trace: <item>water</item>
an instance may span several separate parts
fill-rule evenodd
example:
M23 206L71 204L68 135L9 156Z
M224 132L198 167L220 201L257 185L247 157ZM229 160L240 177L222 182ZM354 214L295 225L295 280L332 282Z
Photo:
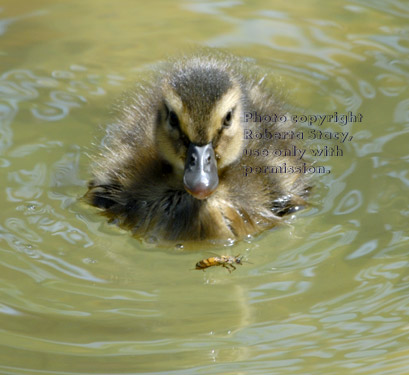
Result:
M19 1L4 0L0 16L0 183L1 199L0 230L0 373L16 375L47 374L315 374L357 374L396 375L409 373L408 179L409 105L408 97L409 7L404 1L266 2L159 1L146 6L130 1ZM322 130L349 131L354 140L341 144L314 140L311 144L340 145L344 151L343 157L319 157L319 161L332 169L330 174L316 176L309 209L297 214L281 227L249 241L211 250L221 254L243 254L248 261L231 274L222 268L194 271L195 262L210 255L208 249L194 250L157 248L131 238L129 234L109 224L78 199L84 194L89 176L89 159L104 132L99 126L109 123L111 106L124 90L130 89L143 67L194 45L218 46L247 57L279 76L295 114L362 113L363 122L347 125L326 124Z

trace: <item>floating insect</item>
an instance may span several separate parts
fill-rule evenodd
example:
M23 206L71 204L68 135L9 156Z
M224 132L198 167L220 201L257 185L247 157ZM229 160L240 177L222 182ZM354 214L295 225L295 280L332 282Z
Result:
M236 270L235 264L243 265L242 264L242 259L243 257L239 255L235 256L222 255L220 256L216 256L205 259L202 260L197 263L196 262L196 267L195 269L204 271L207 268L215 266L221 266L227 269L230 273L235 270Z

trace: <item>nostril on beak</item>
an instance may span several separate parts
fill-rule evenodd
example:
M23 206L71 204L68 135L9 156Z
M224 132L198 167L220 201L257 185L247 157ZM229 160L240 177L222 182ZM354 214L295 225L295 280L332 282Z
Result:
M214 152L211 144L200 146L192 143L189 145L183 180L185 188L191 195L197 199L204 199L211 195L218 185L217 163L214 156Z

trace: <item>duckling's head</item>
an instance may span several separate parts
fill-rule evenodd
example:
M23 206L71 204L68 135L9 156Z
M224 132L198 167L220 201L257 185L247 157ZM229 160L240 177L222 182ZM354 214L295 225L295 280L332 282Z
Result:
M204 199L210 196L216 189L219 183L219 172L240 158L243 140L241 118L243 97L244 93L238 80L227 67L217 62L198 60L189 60L189 65L181 63L170 72L161 83L162 97L157 117L156 132L156 141L163 158L172 166L176 174L182 178L185 189L193 196L198 199Z

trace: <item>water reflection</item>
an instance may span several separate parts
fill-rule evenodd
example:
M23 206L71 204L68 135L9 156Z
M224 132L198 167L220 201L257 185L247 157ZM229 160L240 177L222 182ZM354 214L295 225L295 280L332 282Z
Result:
M102 76L94 73L87 73L87 68L72 64L71 71L53 71L50 77L37 75L29 70L17 69L3 73L0 78L0 152L3 152L13 144L13 132L10 126L19 110L28 108L22 103L29 102L29 110L36 119L53 122L61 120L67 117L72 109L84 106L87 102L87 97L104 95L106 91L101 85L106 84L114 86L120 84L123 78L117 75Z
M334 213L335 215L339 215L348 214L358 209L362 206L362 200L363 200L361 192L357 190L353 190L348 192L345 196L341 198L339 205L335 208Z
M65 92L61 91L52 91L50 94L51 101L48 102L31 110L34 116L42 120L51 121L56 121L61 119L67 116L71 108L76 107L80 107L82 102L86 102L85 98Z
M3 197L0 224L0 323L2 334L0 345L0 372L17 375L37 373L62 374L89 373L126 374L339 374L352 373L386 375L409 374L407 337L409 327L407 319L409 289L407 220L409 216L408 201L407 149L409 116L407 55L408 49L406 4L398 1L360 1L352 3L300 4L228 1L218 2L194 1L176 4L175 20L180 23L179 13L184 11L183 34L179 34L168 4L161 3L155 11L156 44L165 36L205 40L208 44L233 47L279 77L279 90L288 88L291 105L301 112L322 113L357 111L364 113L364 123L344 127L355 136L342 158L326 158L334 173L316 180L311 196L311 207L276 230L234 246L215 249L217 253L242 254L250 261L231 274L215 268L201 272L192 269L197 260L209 256L206 248L202 252L149 248L107 222L77 200L85 191L88 159L84 157L99 125L95 103L105 98L114 87L120 92L128 84L130 72L114 72L104 66L101 70L64 54L52 68L40 70L40 64L11 66L0 76L0 188ZM117 49L105 47L105 38L112 34L112 28L98 29L100 42L91 42L85 30L91 30L93 17L104 19L104 28L118 12L132 25L144 21L132 12L133 2L108 14L98 3L88 15L76 1L68 5L50 6L49 17L44 12L44 26L82 20L86 28L68 31L87 45L98 44L99 55L90 47L91 61L101 61L132 45L129 57L135 67L149 61L142 47L149 36L115 28ZM18 18L9 17L0 21L0 32L19 43L19 49L34 52L43 44L28 42L8 26ZM196 35L198 22L188 23L189 16L213 30ZM54 55L53 43L44 47L46 59ZM129 34L137 35L138 43L129 42ZM64 34L61 43L74 43ZM339 130L334 125L325 130Z

